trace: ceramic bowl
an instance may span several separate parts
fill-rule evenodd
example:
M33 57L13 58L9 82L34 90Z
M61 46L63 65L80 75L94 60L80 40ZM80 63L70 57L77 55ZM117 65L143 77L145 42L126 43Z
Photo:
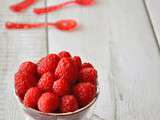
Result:
M95 103L98 97L99 93L99 87L97 84L97 90L95 98L86 106L73 112L63 113L44 113L34 109L30 108L26 108L22 103L16 95L16 99L17 97L19 104L20 102L20 105L23 110L28 116L34 120L82 120L85 116L89 110L91 106Z

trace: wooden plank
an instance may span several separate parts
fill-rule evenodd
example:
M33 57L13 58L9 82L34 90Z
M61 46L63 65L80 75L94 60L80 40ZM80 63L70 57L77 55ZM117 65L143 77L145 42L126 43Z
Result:
M80 25L77 29L77 30L70 32L63 32L50 28L49 29L49 51L52 52L58 52L62 50L66 50L71 52L73 55L77 55L81 56L83 61L89 61L94 64L98 72L99 77L98 77L100 84L101 90L99 98L92 112L107 120L112 120L113 116L113 105L111 97L111 93L108 79L109 65L109 49L108 44L109 46L110 35L107 34L109 33L108 22L108 2L105 0L101 0L102 4L98 3L94 6L88 7L73 6L67 7L60 11L55 12L48 15L48 21L51 22L61 19L69 19L71 18L77 20ZM54 1L50 0L52 1L48 1L48 5L52 5L57 4L63 2L63 0Z
M159 108L160 100L159 94L160 88L159 86L160 82L159 80L160 78L159 70L160 72L160 57L158 49L153 32L151 28L149 20L144 6L143 1L137 0L123 0L119 1L113 0L109 0L108 4L110 5L110 17L107 19L110 19L110 24L111 33L110 35L112 38L110 42L110 47L111 55L110 62L111 60L110 67L110 79L114 85L115 89L115 100L114 100L116 104L115 109L115 120L160 120L160 106Z
M56 52L62 50L66 50L71 51L72 54L80 55L85 60L90 61L95 64L95 66L98 70L100 83L101 87L101 93L99 99L93 112L103 118L107 120L160 120L160 111L159 107L160 101L159 92L160 64L159 60L160 58L158 50L151 27L144 6L143 1L135 0L123 0L119 1L115 0L102 0L98 2L96 6L85 8L76 6L74 7L69 7L48 16L49 22L59 19L69 18L73 18L79 21L82 26L75 31L71 32L61 32L53 29L49 29L49 48L50 52ZM48 2L48 5L55 4L62 1Z
M158 41L160 47L160 13L159 15L160 7L159 8L160 1L158 0L144 0L145 4L146 4L146 8L148 12L149 18L150 16L151 24L153 25L153 29L155 33L155 35Z
M28 10L23 13L17 14L11 12L8 8L10 4L18 2L18 0L11 0L13 1L5 0L0 0L0 52L0 61L1 65L0 70L0 89L1 93L0 98L0 120L12 120L25 119L25 115L23 114L21 109L19 108L18 103L15 98L14 91L14 82L13 78L14 74L18 68L18 66L22 61L27 60L36 60L41 56L45 55L47 53L46 46L46 30L44 29L30 30L23 30L19 31L13 30L9 31L4 28L4 24L6 21L19 22L45 22L45 16L38 18L32 14ZM44 1L40 2L42 3L37 4L37 6L44 6Z

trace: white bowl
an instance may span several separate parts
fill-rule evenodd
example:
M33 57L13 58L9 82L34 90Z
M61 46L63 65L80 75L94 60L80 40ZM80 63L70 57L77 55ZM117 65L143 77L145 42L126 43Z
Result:
M25 107L17 96L15 97L17 98L19 103L20 103L20 105L26 114L35 120L79 120L83 119L83 118L86 114L91 106L94 104L98 97L99 93L99 88L97 84L97 90L95 98L86 106L73 112L63 113L44 113L34 109Z

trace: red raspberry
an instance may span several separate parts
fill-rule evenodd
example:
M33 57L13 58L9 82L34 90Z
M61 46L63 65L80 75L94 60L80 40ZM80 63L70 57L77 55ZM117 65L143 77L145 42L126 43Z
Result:
M29 89L26 93L24 97L24 101L23 102L26 107L35 108L37 108L37 103L41 95L41 93L40 89L37 88L37 87L33 87Z
M70 83L74 83L74 82L76 79L75 78L77 74L76 75L76 71L74 63L72 59L70 58L62 58L59 62L57 67L55 71L55 75L59 78L61 78L62 77Z
M55 77L53 73L49 72L45 73L44 73L40 79L38 83L38 88L39 88L43 91L48 92L52 90L53 82L55 81Z
M45 61L43 60L47 58L46 57L42 57L37 63L37 68L39 64L40 65L42 61Z
M59 98L57 97L58 96L52 93L48 92L43 94L42 94L38 101L38 109L42 112L49 113L54 112L58 109L59 103Z
M78 70L78 73L81 68L82 62L80 57L78 56L74 56L73 59L75 65L77 70Z
M68 83L65 79L61 78L62 79L56 80L53 84L53 93L54 93L59 96L62 96L68 94L70 91L70 87Z
M63 112L63 113L76 111L78 108L78 104L77 100L74 95L66 95L62 97L61 104L61 108L60 106L61 112Z
M32 75L25 72L20 71L16 73L15 76L15 91L18 97L19 96L22 100L27 90L32 87L36 85L37 83L37 79Z
M37 74L37 65L32 62L28 61L27 61L23 63L22 63L19 68L19 71L23 71L28 73L31 74Z
M97 75L97 71L93 68L90 67L88 68L81 69L79 76L80 83L81 82L89 82L93 84L96 84Z
M59 53L58 54L60 58L66 57L69 57L70 59L71 56L69 52L65 51L62 51Z
M55 54L49 54L49 55L45 57L38 61L38 66L37 70L40 75L41 75L47 72L54 72L56 68L59 61L59 57Z
M88 104L92 101L96 94L96 86L88 82L84 83L81 83L77 84L74 88L74 94L77 98L79 102L79 103L82 107L87 105Z
M87 67L95 68L91 65L93 64L87 63L83 63L82 65L82 69L85 68L89 68Z

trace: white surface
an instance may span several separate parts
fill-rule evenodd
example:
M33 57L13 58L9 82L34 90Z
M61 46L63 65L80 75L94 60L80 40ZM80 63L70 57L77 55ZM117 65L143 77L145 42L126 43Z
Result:
M63 10L48 15L48 21L54 21L59 19L72 18L76 19L80 24L80 28L72 32L63 32L50 28L49 29L47 34L45 29L21 31L8 31L1 28L5 21L25 21L30 22L45 21L45 16L36 17L32 14L30 9L24 13L26 15L19 15L9 12L8 5L18 0L11 1L7 0L0 0L0 20L1 24L0 35L0 62L2 67L0 67L0 89L1 93L0 100L0 120L11 120L24 119L24 116L18 108L17 104L15 101L13 93L13 75L18 66L22 61L27 59L36 60L47 52L46 45L48 37L49 52L57 52L61 50L68 50L74 55L78 55L82 56L83 61L89 61L94 64L98 71L101 88L101 93L98 102L94 108L93 112L106 120L160 120L160 98L159 93L160 89L159 85L160 73L159 75L160 67L160 57L150 24L142 0L98 0L96 5L91 7L81 7L77 6L64 8ZM62 0L48 0L48 5L54 4L64 1ZM34 6L44 6L43 1L42 1ZM8 97L5 97L7 93Z
M159 14L160 8L160 1L158 0L145 0L147 8L148 8L149 14L151 18L152 23L157 37L159 44L160 47L160 12Z
M159 94L160 86L159 88L160 80L160 73L159 75L160 67L160 57L157 46L155 42L153 34L146 12L144 8L143 1L137 0L131 1L133 0L122 0L120 1L110 0L109 4L110 6L110 21L110 34L107 35L112 37L110 41L110 51L111 56L110 58L111 62L109 71L111 72L111 78L110 80L113 84L115 95L116 93L114 100L116 104L115 107L115 112L116 116L115 119L120 120L160 120L160 99Z
M41 30L18 31L9 31L5 29L4 30L4 25L5 21L13 21L26 22L30 22L45 21L44 17L39 18L41 19L36 19L36 17L31 14L26 12L23 14L17 14L13 13L8 10L8 6L12 3L18 2L20 0L11 0L13 1L7 0L0 0L0 120L22 120L26 119L23 117L25 117L21 110L20 110L15 98L13 86L14 86L14 74L18 68L18 66L22 61L27 60L36 60L40 57L46 54L46 37L45 30L41 29ZM39 4L43 5L44 2L43 2Z
M111 119L120 120L118 119L125 120L140 120L144 119L157 120L159 119L160 107L158 106L160 98L157 91L160 89L158 85L160 82L159 80L160 76L159 72L160 68L159 55L158 51L152 32L144 6L142 1L136 0L133 1L129 0L123 0L119 1L113 0L99 0L97 5L93 7L87 8L78 8L74 7L65 9L54 14L49 14L49 22L55 19L69 18L73 18L78 19L79 23L83 25L80 29L74 32L70 33L64 33L50 29L49 30L49 45L50 51L58 51L62 49L72 51L73 54L78 54L84 57L84 59L91 61L95 64L99 72L100 83L102 87L100 98L95 109L95 113L107 120ZM49 2L48 4L53 4L53 2Z

